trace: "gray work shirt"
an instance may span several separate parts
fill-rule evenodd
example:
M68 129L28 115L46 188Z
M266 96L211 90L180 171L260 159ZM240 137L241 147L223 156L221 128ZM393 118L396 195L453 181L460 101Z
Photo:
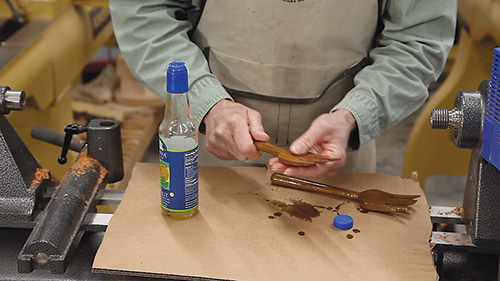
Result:
M356 118L359 136L355 143L363 145L409 115L421 106L428 96L428 85L437 80L443 69L449 51L454 41L457 9L457 3L453 0L387 0L380 1L379 30L375 36L375 47L368 52L370 64L363 68L354 78L354 86L338 104L333 107L330 111L342 108L350 111ZM204 1L178 1L156 0L141 1L131 0L110 0L111 13L116 37L123 55L135 76L154 93L165 99L165 71L170 61L184 61L189 66L190 102L194 121L199 126L207 113L213 105L222 99L232 99L216 77L211 73L206 59L199 47L190 40L189 33L199 18Z

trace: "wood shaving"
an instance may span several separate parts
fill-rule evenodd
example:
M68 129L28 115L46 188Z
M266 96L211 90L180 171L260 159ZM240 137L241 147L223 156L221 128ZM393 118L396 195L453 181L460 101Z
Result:
M472 245L471 237L469 235L466 241L467 244Z
M97 186L95 192L97 192L97 188L102 182L106 176L108 172L106 168L100 164L97 160L89 156L88 155L87 151L83 151L77 159L72 165L71 169L72 173L76 174L78 177L85 174L85 169L88 169L93 167L97 165L99 165L99 178L97 182Z
M463 220L464 216L463 208L459 202L458 205L455 207L454 212L455 210L455 214L459 215Z
M437 211L437 214L440 215L448 215L455 214L459 216L463 219L464 215L463 208L459 202L458 204L454 209L444 212L440 210Z
M459 202L458 205L453 209L449 211L445 212L446 215L455 214L462 217L462 219L464 215L463 208ZM439 213L441 211L438 211L438 215Z
M31 184L31 187L34 187L39 185L43 180L47 180L50 179L50 171L47 169L37 168L35 173L35 177Z
M63 183L67 175L73 175L79 177L86 174L86 169L91 169L94 167L99 168L99 177L93 191L94 195L98 190L100 185L104 180L108 172L106 168L100 163L95 159L89 156L88 155L88 150L84 150L75 160L72 164L71 167L67 173L65 173L61 181Z
M448 243L450 243L449 239L448 238L448 234L444 233L443 234L439 234L435 237L438 239L444 241Z

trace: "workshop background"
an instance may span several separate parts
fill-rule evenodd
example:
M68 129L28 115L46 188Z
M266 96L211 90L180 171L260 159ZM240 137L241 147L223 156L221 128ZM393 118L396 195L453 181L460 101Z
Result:
M125 178L121 183L113 184L113 188L125 188L133 164L138 161L157 162L156 139L156 130L163 113L163 102L137 82L128 69L117 47L107 13L103 11L107 6L107 1L24 1L17 2L17 15L29 15L30 19L23 28L30 30L21 34L11 30L17 25L10 18L13 13L8 5L9 1L0 1L0 17L5 20L1 38L4 42L0 51L0 81L14 89L24 90L28 96L26 109L21 112L13 112L7 116L42 166L47 168L59 179L67 168L53 160L61 148L32 139L30 132L34 124L61 131L64 126L74 122L85 124L91 118L109 118L122 122ZM439 81L431 86L429 99L425 106L377 138L377 173L409 177L413 171L417 172L431 204L453 206L461 201L470 151L456 149L452 144L450 132L430 130L430 107L452 108L455 95L460 90L477 90L480 80L488 78L491 67L492 51L500 37L498 18L493 16L498 6L498 1L468 1L459 1L460 14L458 24L457 43L452 50L445 71ZM64 14L62 6L71 4L82 5L82 10L73 11L76 15ZM90 15L92 30L87 30L79 19L84 12ZM34 40L36 34L43 34L42 40ZM9 44L4 43L10 37ZM411 148L407 150L409 141Z
M0 66L0 81L14 89L24 90L28 96L26 109L21 112L13 112L7 116L42 167L46 167L59 179L68 167L55 163L61 148L33 139L30 135L31 127L38 125L61 131L65 125L75 122L85 125L91 118L109 118L122 122L125 177L123 181L112 185L110 188L124 189L133 165L136 161L157 162L156 130L163 114L163 102L137 82L128 69L115 42L108 14L104 10L108 2L103 0L91 1L0 1L0 17L4 23L1 31ZM470 151L456 149L452 144L450 132L430 130L430 110L437 107L452 109L456 93L461 90L476 90L481 80L488 78L491 67L492 50L500 40L499 18L494 16L499 9L499 1L459 0L457 43L450 54L445 71L439 81L431 86L429 99L422 108L377 138L377 172L386 174L408 177L416 170L431 205L454 206L461 202L470 155ZM19 33L14 31L23 25L10 19L13 14L18 17L29 15L30 19ZM65 13L63 6L72 4L81 5L80 9ZM81 20L84 13L90 14L91 31L85 27L86 22ZM69 155L71 161L76 154Z
M107 118L121 122L121 128L124 168L124 180L108 184L107 189L125 189L135 163L140 162L158 163L158 149L157 128L163 117L164 102L136 81L122 57L115 41L106 0L51 0L47 1L25 0L0 0L0 85L6 85L15 90L23 90L27 93L26 108L21 111L13 111L6 116L43 168L49 169L56 180L60 180L77 153L70 151L66 165L56 163L62 148L34 139L30 133L35 124L62 132L66 124L77 123L85 126L94 118ZM448 130L430 130L431 109L436 108L453 109L456 94L462 90L476 91L481 81L490 77L493 48L500 46L500 0L458 0L459 13L457 39L448 59L444 74L430 88L430 96L422 108L377 138L377 172L408 178L417 175L430 205L455 207L462 203L471 151L454 147L452 133ZM85 139L85 133L77 136Z

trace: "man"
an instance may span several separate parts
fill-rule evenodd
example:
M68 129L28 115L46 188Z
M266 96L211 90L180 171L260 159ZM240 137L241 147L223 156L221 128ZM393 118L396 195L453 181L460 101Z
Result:
M245 0L175 1L157 0L142 1L109 0L117 41L128 64L138 79L158 95L164 97L166 64L176 60L185 61L190 70L190 90L189 97L194 120L204 134L205 149L219 159L244 161L262 158L253 144L253 139L290 147L293 153L302 154L311 151L342 160L306 167L289 167L278 162L276 157L269 160L272 170L298 176L335 175L340 168L365 172L375 172L375 137L419 108L428 96L427 86L439 77L453 42L455 31L456 1L412 0ZM205 156L200 152L201 164L207 164Z

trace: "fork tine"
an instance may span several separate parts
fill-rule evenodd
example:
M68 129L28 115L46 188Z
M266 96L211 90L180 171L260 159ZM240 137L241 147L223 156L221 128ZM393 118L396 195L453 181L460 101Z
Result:
M372 203L368 204L364 202L360 202L360 207L364 210L370 211L385 212L405 212L412 208L408 206L383 205L385 204L374 204Z
M389 198L386 200L386 204L395 205L397 205L406 206L415 204L418 201L413 199L399 198Z
M394 194L375 189L371 189L369 190L365 190L360 193L360 198L366 203L376 204L381 205L387 205L407 206L415 204L418 200L411 198L415 196L410 194L409 198L405 196L393 196Z
M367 197L364 193L362 196L361 195L362 199L365 203L370 203L380 205L390 205L407 206L415 204L418 201L414 199L406 199L386 197L377 197L379 198L373 197Z
M413 199L418 198L422 195L406 195L391 193L380 190L377 190L377 192L382 193L386 196L389 197L394 198L409 199Z

